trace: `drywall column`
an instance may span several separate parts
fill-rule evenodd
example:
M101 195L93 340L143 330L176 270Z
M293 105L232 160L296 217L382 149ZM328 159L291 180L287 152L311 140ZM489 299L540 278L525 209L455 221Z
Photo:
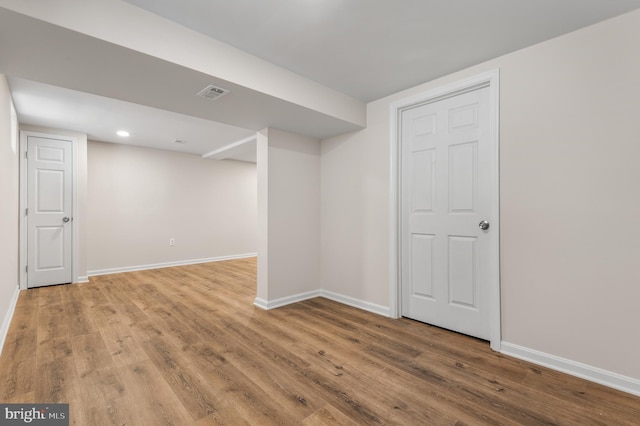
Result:
M268 155L268 128L257 132L256 148L257 168L257 287L255 304L266 309L266 305L268 298L268 232L269 228L268 223L268 172L269 168Z
M267 309L305 298L320 289L320 141L311 138L271 128L258 132L257 146L258 170L258 279L256 305Z
M0 200L0 234L1 238L0 251L0 352L4 342L13 309L18 293L19 235L18 231L19 211L19 158L17 121L6 77L0 73Z

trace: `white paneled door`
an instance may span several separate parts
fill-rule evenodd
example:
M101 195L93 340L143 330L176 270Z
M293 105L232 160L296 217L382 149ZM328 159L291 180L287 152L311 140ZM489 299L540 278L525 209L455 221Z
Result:
M28 135L27 140L27 217L27 284L28 288L56 284L72 282L72 211L73 207L72 196L72 141L53 139Z
M497 160L490 132L489 86L404 110L401 116L401 261L402 315L410 318L487 340L491 338L489 296L489 282L495 254L491 249L497 234L492 227L494 185L492 179Z

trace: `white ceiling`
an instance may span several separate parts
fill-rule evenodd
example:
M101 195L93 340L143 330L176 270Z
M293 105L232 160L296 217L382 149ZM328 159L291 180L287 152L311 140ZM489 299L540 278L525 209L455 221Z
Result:
M201 155L256 134L252 131L212 121L86 93L16 78L8 78L16 110L20 112L21 123L55 128L68 129L87 134L89 140L120 143L144 147L171 150ZM115 135L118 130L127 130L131 135L126 138L120 138ZM255 156L241 159L255 162ZM171 142L176 139L186 143L183 144Z
M368 102L499 56L640 7L640 0L267 0L242 1L216 0L124 0L133 4L361 100Z
M236 0L94 0L85 7L109 6L134 13L135 5L175 22L223 42L359 100L366 102L640 7L640 0ZM61 27L44 19L15 12L21 7L28 8L30 4L12 0L0 0L0 72L8 75L21 123L68 129L89 134L90 139L122 143L113 133L123 127L133 134L125 143L202 155L246 137L265 127L274 127L322 138L358 129L361 125L231 81L220 80L211 74L110 42L85 32ZM223 98L213 102L195 97L195 93L208 84L218 84L232 91ZM81 4L68 0L55 0L40 9L65 7L81 9ZM127 26L104 17L106 24L126 31ZM186 145L170 144L173 138L189 141ZM162 34L164 44L173 34ZM185 54L192 47L184 45Z

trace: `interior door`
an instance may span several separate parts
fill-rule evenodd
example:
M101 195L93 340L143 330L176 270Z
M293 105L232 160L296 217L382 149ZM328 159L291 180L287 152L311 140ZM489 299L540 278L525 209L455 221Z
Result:
M72 282L72 210L73 206L72 193L72 141L28 135L27 141L27 287L33 287Z
M424 322L484 339L490 340L489 279L493 253L490 248L497 233L492 232L492 195L492 168L497 167L490 131L489 87L485 87L402 111L400 143L401 155L401 273L402 315Z

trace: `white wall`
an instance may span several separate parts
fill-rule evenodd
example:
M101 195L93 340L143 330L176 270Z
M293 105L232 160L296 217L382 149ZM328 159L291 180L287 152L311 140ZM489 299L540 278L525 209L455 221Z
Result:
M501 256L502 321L503 341L640 379L640 340L638 336L640 288L640 223L638 106L640 95L640 11L636 11L368 104L368 129L322 141L322 289L387 306L389 302L389 106L394 101L492 69L500 68Z
M0 352L8 329L11 311L18 287L19 241L18 225L19 217L19 157L17 120L12 113L12 101L6 77L0 73L0 229L0 237L2 242L0 246Z
M271 128L258 132L258 173L260 181L259 205L258 212L259 220L258 287L256 303L264 307L275 300L320 289L320 142L315 139Z
M109 270L249 254L256 254L256 165L247 162L206 160L194 155L152 149L90 141L88 145L88 264L89 274L104 272ZM175 238L175 246L169 246L169 238Z
M388 307L389 281L389 158L387 110L388 105L368 104L368 126L365 130L336 137L322 142L321 181L322 242L321 246L322 266L322 289L379 305Z

